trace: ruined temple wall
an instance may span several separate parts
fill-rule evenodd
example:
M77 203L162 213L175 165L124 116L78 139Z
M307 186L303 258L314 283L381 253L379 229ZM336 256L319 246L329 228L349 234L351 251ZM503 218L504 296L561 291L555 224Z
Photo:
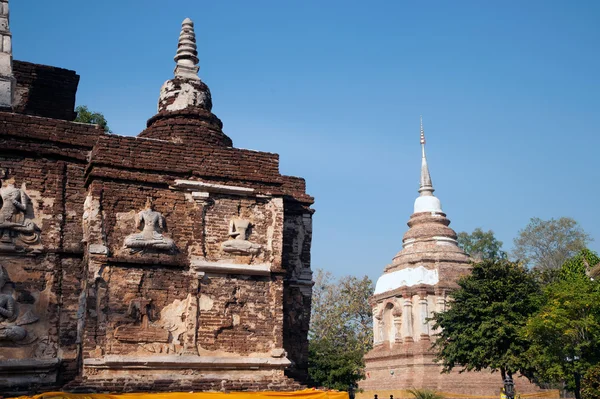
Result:
M200 289L202 294L200 310L198 338L199 354L204 355L231 356L235 354L243 356L271 356L272 350L283 347L282 328L282 297L283 285L281 277L273 277L261 276L245 277L237 275L224 276L220 275L210 275L203 280Z
M89 170L88 191L84 221L85 239L89 253L87 277L88 291L84 346L84 376L90 380L106 381L124 373L106 366L116 355L121 363L133 357L149 359L153 356L175 355L192 356L225 358L258 357L265 359L283 357L283 284L282 255L284 208L282 199L265 195L192 192L172 184L150 184L143 179L132 181L118 178L122 170L109 168L105 179L98 179L93 170ZM135 225L135 219L149 197L155 210L164 217L166 227L162 233L173 240L176 249L172 251L132 251L124 245L128 237L139 231ZM229 240L231 218L241 218L252 223L247 238L262 249L251 254L229 253L224 251L222 244ZM142 320L130 312L130 308L139 298L150 302L149 329L141 330ZM164 366L163 375L172 375L174 369ZM132 332L128 334L119 334L119 329ZM229 372L221 378L232 378ZM236 366L243 370L250 366Z
M101 390L262 389L289 390L300 386L283 374L288 365L302 378L307 366L311 287L310 250L312 231L312 198L306 194L304 179L280 175L278 154L232 148L226 135L223 143L204 140L205 127L194 110L182 111L180 116L163 115L153 128L163 130L168 140L127 137L106 134L96 126L72 122L78 76L74 71L15 61L16 90L13 112L0 112L0 174L16 178L15 187L26 194L29 202L26 218L39 229L39 241L2 248L0 262L10 279L0 295L9 295L17 301L22 314L30 317L19 327L0 319L0 334L27 331L27 342L0 342L0 390L9 386L16 392L33 392L55 388L81 388ZM151 231L136 223L149 200L163 223ZM207 120L222 136L220 121L210 113ZM175 130L194 143L185 143L172 137Z
M16 82L13 109L19 113L72 121L76 118L76 111L74 113L76 93L80 77L73 71L65 69L15 60L13 64L13 71Z
M95 127L2 111L0 115L0 170L4 188L8 188L8 181L14 178L14 187L22 191L26 197L27 208L23 216L35 225L39 239L23 242L18 236L14 241L14 248L5 241L0 252L0 263L6 271L9 280L2 290L2 294L11 296L16 302L19 317L13 322L5 320L2 328L17 326L26 331L26 337L15 342L10 340L0 343L0 390L21 385L27 386L39 384L50 387L57 387L65 380L72 379L77 373L79 302L82 291L83 263L81 219L86 190L83 186L86 158L99 131ZM14 370L23 370L20 374Z
M97 224L87 232L90 236L88 243L106 247L106 253L111 261L126 261L134 263L146 263L156 260L156 256L131 256L130 251L123 246L126 237L137 231L135 224L136 215L145 208L146 203L150 198L154 210L162 215L165 221L164 233L174 241L176 248L172 256L162 257L180 265L186 265L195 258L201 257L209 261L248 265L259 264L268 264L273 272L281 269L281 264L283 233L283 199L266 196L248 196L214 193L206 203L195 199L192 192L170 188L167 184L158 185L128 181L102 181L96 180L87 193L90 211L84 225L88 226L92 217ZM221 244L229 239L230 222L232 218L241 218L247 220L252 224L247 232L253 243L262 246L258 254L244 255L224 252Z

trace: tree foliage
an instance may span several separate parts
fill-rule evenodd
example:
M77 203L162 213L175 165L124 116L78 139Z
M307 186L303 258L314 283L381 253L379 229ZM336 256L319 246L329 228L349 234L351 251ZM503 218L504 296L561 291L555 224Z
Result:
M600 364L589 369L586 374L582 382L582 387L581 392L583 399L600 399Z
M586 265L600 260L596 254L586 249L567 261L560 270L557 279L544 288L544 303L540 310L529 320L523 332L524 338L532 343L525 354L529 363L536 369L536 379L545 382L566 382L566 388L574 392L579 399L580 380L593 366L600 363L600 285L585 274Z
M539 218L532 218L527 226L523 229L519 231L518 235L514 240L514 248L513 253L514 257L521 260L530 266L541 269L559 269L565 261L579 252L591 241L591 237L586 233L574 219L566 217L562 217L558 219L551 219L546 221Z
M584 275L588 275L588 272L596 265L600 264L600 257L594 252L586 248L585 248L576 255L565 262L559 272L560 280L572 281L576 281L582 278L585 278Z
M480 228L476 228L472 233L462 232L458 233L458 245L468 254L479 261L483 260L506 259L508 255L502 249L503 242L495 238L494 233L492 230L485 232Z
M81 105L75 108L77 115L75 122L85 123L92 124L96 124L100 126L105 132L110 133L111 131L103 114L98 112L93 112L89 110L87 106Z
M334 389L347 390L350 384L355 385L357 381L364 377L363 372L364 367L363 356L372 347L372 315L368 299L373 293L373 282L366 276L362 278L347 276L334 281L331 274L319 270L316 275L313 291L311 319L311 328L309 334L309 375L316 385Z
M437 349L437 359L442 363L444 371L449 371L456 367L461 367L461 371L489 369L493 371L500 371L502 378L515 372L520 372L527 376L531 375L529 368L523 361L522 354L528 347L528 343L521 334L521 330L526 323L529 316L538 310L540 304L541 290L539 284L531 272L520 264L504 260L487 260L473 265L472 274L458 280L459 289L453 292L453 301L449 310L434 314L435 328L442 328L433 346Z

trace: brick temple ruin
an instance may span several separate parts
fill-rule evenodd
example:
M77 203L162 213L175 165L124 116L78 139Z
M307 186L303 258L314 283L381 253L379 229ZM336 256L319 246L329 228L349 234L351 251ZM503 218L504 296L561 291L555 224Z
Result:
M421 121L421 169L419 194L414 204L414 211L408 222L409 229L403 237L402 250L398 252L377 282L374 294L370 299L373 315L373 328L374 342L373 349L365 355L366 377L359 385L364 391L361 397L372 398L375 392L382 398L388 393L393 393L395 397L402 397L402 392L414 388L425 388L448 394L453 398L468 395L472 397L493 397L498 395L502 382L499 374L484 371L459 373L456 369L449 373L442 374L442 365L434 362L435 355L431 348L436 332L431 318L434 312L443 312L450 303L452 291L458 288L457 279L470 273L471 258L458 246L456 232L449 227L450 221L442 209L440 200L435 196L425 152L425 136ZM537 392L541 390L523 377L515 378L516 389L520 393Z
M79 76L73 71L12 60L11 37L8 25L8 0L0 0L0 255L0 392L36 392L60 389L73 391L290 390L299 388L306 377L312 276L310 261L313 198L306 194L304 179L279 174L278 154L233 148L231 139L222 131L222 123L213 113L210 89L200 80L194 28L191 19L184 20L177 49L175 75L161 87L157 114L148 120L147 128L134 138L108 134L97 126L73 122L75 99Z

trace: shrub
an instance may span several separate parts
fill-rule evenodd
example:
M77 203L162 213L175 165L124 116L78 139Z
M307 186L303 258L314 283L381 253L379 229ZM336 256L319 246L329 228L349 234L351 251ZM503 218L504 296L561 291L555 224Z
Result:
M420 389L414 388L407 391L417 399L444 399L444 396L437 392L433 390L429 389Z

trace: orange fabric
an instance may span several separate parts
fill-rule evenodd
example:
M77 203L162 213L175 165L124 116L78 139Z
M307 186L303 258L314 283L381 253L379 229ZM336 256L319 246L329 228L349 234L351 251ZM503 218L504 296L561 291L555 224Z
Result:
M194 393L186 392L152 393L135 393L113 394L76 394L60 392L51 392L33 396L22 396L17 399L277 399L281 398L290 399L349 399L348 392L326 391L307 389L307 390L287 392L264 391L262 392L233 392L229 393L217 392L198 392Z

